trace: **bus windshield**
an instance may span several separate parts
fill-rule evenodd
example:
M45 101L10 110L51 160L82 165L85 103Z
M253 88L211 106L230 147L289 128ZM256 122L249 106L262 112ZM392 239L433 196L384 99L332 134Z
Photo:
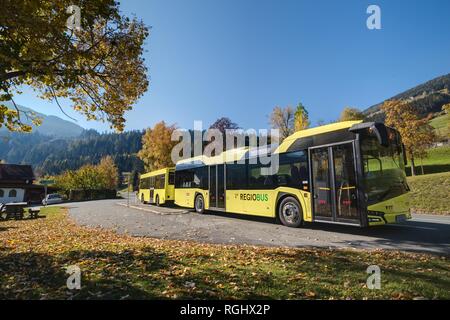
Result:
M397 131L387 128L389 142L388 146L382 146L375 136L366 132L361 134L361 150L363 162L365 194L368 205L387 200L401 195L409 191L406 181L406 177L404 169L403 150L401 140Z

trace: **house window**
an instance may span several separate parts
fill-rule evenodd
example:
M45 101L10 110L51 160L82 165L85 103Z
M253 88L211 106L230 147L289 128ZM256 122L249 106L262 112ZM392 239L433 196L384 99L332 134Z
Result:
M9 196L10 198L14 198L17 197L17 191L14 189L13 189L9 191Z
M3 197L4 197L4 190L2 189L0 189L0 198Z

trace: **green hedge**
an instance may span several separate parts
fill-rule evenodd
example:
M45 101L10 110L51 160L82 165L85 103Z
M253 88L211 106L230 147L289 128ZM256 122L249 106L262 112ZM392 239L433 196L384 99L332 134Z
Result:
M67 196L70 201L76 201L93 200L108 199L112 199L116 198L117 194L116 190L70 190L70 191Z

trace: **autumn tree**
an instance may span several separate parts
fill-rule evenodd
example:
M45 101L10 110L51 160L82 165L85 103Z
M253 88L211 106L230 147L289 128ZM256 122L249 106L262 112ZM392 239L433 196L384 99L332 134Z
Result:
M358 109L356 108L349 107L345 107L341 113L339 119L339 121L345 121L360 120L364 120L365 118L364 114Z
M103 189L102 181L103 181L95 165L87 164L78 169L73 176L73 182L75 189L90 190L98 190Z
M111 156L103 157L97 167L99 178L104 189L115 190L118 185L119 176L119 172L117 167L114 161Z
M119 3L114 0L85 1L81 0L29 0L25 1L9 0L2 0L0 14L0 127L5 126L10 130L23 131L30 131L31 127L23 122L24 117L31 116L36 123L40 120L19 109L13 99L14 95L20 93L19 88L26 86L33 88L41 98L52 100L61 108L60 99L71 102L71 107L84 115L90 120L108 121L112 127L119 131L124 129L124 115L148 88L147 71L143 57L143 44L149 33L148 28L140 21L120 15ZM9 110L3 101L12 101L15 109Z
M415 160L417 157L422 158L426 156L428 149L435 139L434 129L428 124L429 118L420 119L417 111L407 102L399 100L389 100L384 103L381 108L386 117L386 125L393 127L399 131L411 162L411 174L415 176Z
M297 131L303 130L309 127L310 124L308 111L306 110L305 106L301 103L299 103L296 109L294 116L294 130Z
M450 103L446 104L445 103L442 107L442 111L446 114L450 114Z
M270 116L270 123L273 129L279 129L280 133L280 141L283 140L294 132L294 125L295 113L292 107L288 106L284 108L277 106L273 110Z
M224 117L217 119L210 127L210 129L218 129L224 135L226 134L226 130L234 130L239 129L239 126L235 123L231 121L228 117Z
M144 163L146 171L150 171L172 166L174 165L171 159L171 153L172 149L177 143L176 141L172 141L171 138L172 134L176 128L175 124L169 126L163 121L161 121L152 128L147 129L142 139L142 150L138 154L139 157Z
M101 159L100 163L96 165L90 164L83 165L83 166L76 170L68 170L61 174L54 177L55 185L59 190L64 191L68 196L71 190L116 190L118 183L118 169L111 156L107 156Z

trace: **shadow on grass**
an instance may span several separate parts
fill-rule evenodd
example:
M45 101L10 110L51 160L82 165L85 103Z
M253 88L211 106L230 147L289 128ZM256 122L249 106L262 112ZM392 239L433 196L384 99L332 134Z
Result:
M16 227L6 227L0 226L0 232L9 231L7 230L12 229Z
M161 293L165 286L163 278L153 276L170 264L167 257L151 249L147 248L141 251L125 251L120 253L107 251L73 251L60 255L53 255L29 252L23 253L8 253L0 250L0 299L39 299L43 297L50 299L66 299L70 298L79 299L162 299ZM66 268L73 265L79 266L81 270L81 290L67 290L66 283L69 276L66 272Z
M449 172L450 170L450 164L442 164L438 165L425 165L423 166L424 172L424 174L431 174L436 173ZM420 165L416 165L415 171L416 175L422 175L422 170ZM406 167L405 169L407 176L411 176L411 169L410 167Z
M0 250L0 299L90 299L94 300L105 299L166 299L164 292L169 289L176 293L176 299L221 299L225 298L264 299L270 299L287 296L286 284L278 278L264 272L258 274L258 283L251 282L248 277L249 270L223 270L217 260L207 255L203 255L192 257L196 262L195 272L183 276L176 272L171 272L171 267L176 266L178 270L188 267L192 267L192 260L180 261L169 258L164 254L156 252L152 249L146 248L141 251L125 251L120 253L108 251L73 251L59 255L54 255L28 252L24 253L10 253ZM66 268L73 265L81 267L81 290L67 290L66 283L69 276L66 272ZM238 276L231 276L232 272L238 272ZM193 283L195 287L190 287L189 283ZM235 290L236 285L239 289Z
M382 256L378 257L369 253L362 257L360 253L347 251L335 251L331 254L319 254L315 251L305 252L286 253L281 251L278 251L271 254L277 260L284 260L305 261L302 263L295 264L292 271L304 273L308 277L314 277L321 273L320 280L314 290L321 295L333 295L331 288L339 289L347 280L352 280L354 286L356 284L365 285L367 278L367 268L371 265L379 265L381 268L383 284L391 287L391 289L399 292L398 290L407 292L411 291L415 294L423 294L432 299L437 293L440 299L447 299L450 286L449 278L442 274L448 275L450 271L449 266L436 260L418 261L404 260L402 256L398 257L393 261L386 260L386 256Z
M26 215L22 218L10 218L2 220L0 220L0 223L10 221L27 221L39 219L44 219L47 217L44 215L40 215L36 217L32 217L28 215ZM17 227L4 227L0 225L0 232L2 231L6 231L6 230L15 228Z

